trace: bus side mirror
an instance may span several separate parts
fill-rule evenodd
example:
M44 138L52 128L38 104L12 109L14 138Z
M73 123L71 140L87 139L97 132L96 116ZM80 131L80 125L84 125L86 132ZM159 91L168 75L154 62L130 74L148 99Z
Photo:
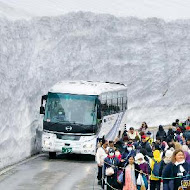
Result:
M41 105L40 110L40 114L45 114L45 109L43 105L44 99L46 102L47 98L47 95L43 95L41 99Z
M97 113L97 119L101 119L101 112L100 109Z
M40 108L40 114L45 114L45 109L42 105Z
M97 110L97 119L99 119L100 121L101 117L101 105L99 99L98 101L97 105L98 103Z

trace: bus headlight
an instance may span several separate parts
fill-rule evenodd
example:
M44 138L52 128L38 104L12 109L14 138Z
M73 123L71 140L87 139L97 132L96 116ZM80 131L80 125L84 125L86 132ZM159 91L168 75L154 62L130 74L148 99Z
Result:
M52 142L48 140L44 140L44 145L47 147L52 146Z
M54 141L56 139L56 135L54 134L48 133L44 133L42 136L42 146L46 148L48 148L48 149L53 147Z
M93 147L93 145L91 144L86 144L82 147L85 148L89 149Z

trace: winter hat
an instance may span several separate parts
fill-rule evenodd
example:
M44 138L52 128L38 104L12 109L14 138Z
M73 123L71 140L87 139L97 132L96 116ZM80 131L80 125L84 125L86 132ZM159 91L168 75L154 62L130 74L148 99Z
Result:
M136 161L141 158L144 159L144 155L141 153L137 153L135 157L135 161Z
M145 160L144 158L144 155L141 153L137 153L135 157L135 162L139 165L147 162ZM140 162L139 159L142 159Z
M108 157L110 158L114 158L115 156L115 150L113 148L109 148L108 153Z
M190 126L187 126L186 129L187 131L190 130Z
M115 150L113 148L109 148L108 155L110 153L114 153L115 155Z
M187 151L187 153L189 149L187 145L182 145L182 149L183 151Z
M149 131L145 134L149 135L153 134Z
M169 149L169 150L166 151L165 156L165 157L170 158L172 157L174 151L173 151Z
M164 130L162 125L159 125L159 131L160 131Z
M173 151L169 149L169 150L166 151L164 159L164 162L167 164L171 162L171 158L173 154L174 151Z
M146 139L146 136L144 135L143 134L141 138L143 139Z
M154 159L158 162L162 161L161 160L161 155L159 150L155 150L153 153Z

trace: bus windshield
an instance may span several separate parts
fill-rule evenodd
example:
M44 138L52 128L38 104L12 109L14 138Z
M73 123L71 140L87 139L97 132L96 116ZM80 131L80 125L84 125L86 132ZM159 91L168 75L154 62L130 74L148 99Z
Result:
M62 122L75 124L88 125L96 125L97 119L97 107L96 100L99 96L91 95L75 95L71 94L55 93L50 93L49 91L45 110L45 115L44 120L50 122L58 122L62 123Z

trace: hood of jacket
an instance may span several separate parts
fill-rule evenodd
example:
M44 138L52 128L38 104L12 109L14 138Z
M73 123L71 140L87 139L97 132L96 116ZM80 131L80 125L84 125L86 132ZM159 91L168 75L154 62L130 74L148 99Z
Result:
M159 162L161 161L161 154L159 150L155 150L153 153L153 156L156 161Z

